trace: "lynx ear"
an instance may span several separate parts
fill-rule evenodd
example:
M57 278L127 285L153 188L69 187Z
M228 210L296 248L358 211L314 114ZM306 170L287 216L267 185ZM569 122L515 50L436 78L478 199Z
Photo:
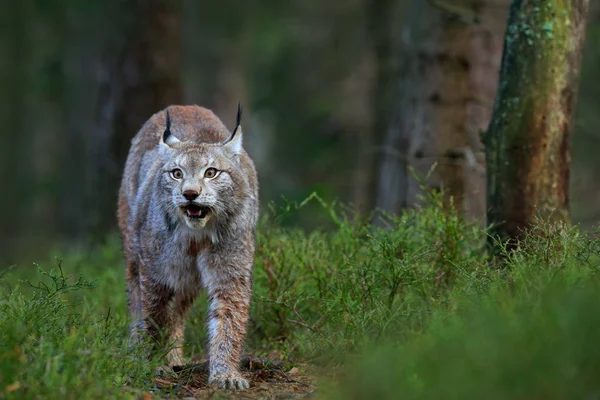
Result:
M238 104L238 108L236 122L236 126L233 131L231 135L223 142L223 146L229 151L234 154L240 154L242 150L242 133L241 124L242 108L240 104Z
M172 135L171 130L171 121L169 113L167 109L166 114L166 127L160 141L161 145L171 147L180 143L181 143L179 139Z

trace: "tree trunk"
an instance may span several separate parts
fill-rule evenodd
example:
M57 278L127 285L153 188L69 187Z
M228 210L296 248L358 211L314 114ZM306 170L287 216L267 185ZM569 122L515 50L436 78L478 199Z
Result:
M373 117L370 130L361 130L357 135L357 156L352 197L352 201L362 211L369 211L373 208L375 201L376 182L375 178L378 165L375 151L377 144L381 142L386 127L390 109L389 99L391 92L389 87L392 80L392 29L394 6L394 2L390 0L366 0L365 4L366 14L366 27L369 40L370 50L374 66L374 79L370 102L372 106L371 112Z
M6 130L0 137L1 150L0 167L0 177L5 185L10 184L2 189L0 238L1 254L4 262L18 252L16 248L20 243L18 239L22 236L22 228L27 225L25 221L30 215L30 207L33 189L31 182L32 169L29 151L32 149L31 136L28 131L25 116L27 105L26 91L27 83L27 69L30 44L27 21L30 13L31 5L29 1L8 2L2 18L7 50L5 59L3 63L3 85L2 120ZM11 187L10 182L15 182Z
M403 61L397 76L397 97L394 115L387 129L378 177L377 206L386 211L395 213L418 202L421 184L410 175L409 168L413 168L417 175L426 176L433 164L438 165L426 183L430 189L443 188L448 196L454 197L454 204L469 220L482 219L485 214L485 179L483 150L479 134L486 128L490 118L499 67L504 29L504 20L508 7L508 0L488 0L475 4L470 1L431 1L413 0L406 13L406 22L402 37L403 45L399 56Z
M95 137L95 175L91 180L92 184L88 188L89 197L94 200L89 204L98 204L99 208L91 225L101 234L116 226L116 218L115 213L118 187L131 139L152 114L171 104L181 103L183 98L180 80L181 71L181 0L126 0L125 5L116 10L116 19L120 18L120 44L110 51L110 55L100 71L101 89L98 117L98 127Z
M494 107L493 117L486 138L488 209L488 223L492 224L492 239L510 240L513 246L524 230L531 226L537 216L547 220L567 223L569 219L569 173L572 124L584 37L585 23L588 6L588 0L513 0L510 11L498 91Z
M41 247L48 242L47 238L56 237L67 224L73 210L64 210L63 205L72 204L72 199L77 199L77 195L64 189L64 182L81 182L83 175L78 174L83 164L79 149L71 148L68 138L72 134L67 123L69 111L68 98L68 81L66 67L69 39L70 22L67 15L69 9L65 0L51 0L43 4L37 3L34 11L39 17L37 24L44 38L36 40L32 49L35 54L42 54L43 63L36 77L43 82L42 89L36 97L36 128L33 140L35 144L34 159L36 182L36 194L30 210L42 228L36 229L36 234L31 233L28 240ZM48 185L48 181L55 184ZM35 235L40 238L34 240Z

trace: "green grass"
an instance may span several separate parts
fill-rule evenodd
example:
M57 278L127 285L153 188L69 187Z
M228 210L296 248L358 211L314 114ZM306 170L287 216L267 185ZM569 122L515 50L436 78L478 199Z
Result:
M386 230L350 218L341 206L321 205L335 229L309 232L281 226L278 217L265 217L258 232L253 305L246 350L263 356L277 352L292 360L312 363L324 369L317 394L326 398L600 398L600 348L595 344L600 334L600 241L576 230L540 225L527 234L518 251L508 254L502 269L490 265L485 249L486 233L477 226L463 222L455 213L444 211L439 195L429 195L425 207L385 220ZM39 268L18 267L5 272L0 280L0 398L92 398L135 397L154 389L151 377L155 364L139 361L141 349L128 347L125 285L118 239L113 237L91 251L78 250L55 254ZM195 360L203 357L205 301L201 297L188 320L186 354ZM306 202L277 211L277 215L301 211Z

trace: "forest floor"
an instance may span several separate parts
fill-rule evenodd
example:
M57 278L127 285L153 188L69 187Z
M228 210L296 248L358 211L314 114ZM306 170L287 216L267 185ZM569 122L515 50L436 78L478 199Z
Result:
M129 346L127 306L122 258L118 236L110 236L103 245L55 252L39 265L0 269L0 398L14 399L183 398L281 398L376 399L537 398L551 399L598 398L600 361L600 240L597 235L541 223L525 235L517 250L508 252L498 243L503 262L490 258L486 249L487 233L477 225L465 223L459 216L446 210L440 197L432 196L424 207L388 221L388 229L377 228L345 215L342 209L321 204L331 224L311 232L281 225L280 221L265 218L258 229L252 307L244 357L242 368L252 387L242 392L216 390L207 386L205 356L207 302L201 295L187 318L184 353L194 363L156 374L160 361L140 362L144 346Z
M314 369L307 365L292 366L292 364L283 362L271 362L252 356L245 356L241 364L241 371L250 384L250 389L243 391L223 391L208 386L208 363L191 364L175 368L176 372L169 374L159 374L153 379L157 392L170 393L181 398L194 398L199 399L216 398L257 399L303 398L311 397L315 390L315 380Z

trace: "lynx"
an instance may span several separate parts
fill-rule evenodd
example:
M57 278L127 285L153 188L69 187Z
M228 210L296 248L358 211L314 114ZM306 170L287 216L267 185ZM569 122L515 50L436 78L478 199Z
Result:
M209 384L228 389L246 389L250 384L240 374L238 365L243 346L249 312L254 251L254 235L258 212L258 183L254 164L242 147L241 110L238 106L237 124L231 134L213 111L197 106L172 106L151 116L133 139L124 171L119 196L118 213L119 225L123 235L128 296L133 338L151 337L157 346L172 346L165 359L169 365L183 364L183 344L185 317L203 286L210 301L208 316L209 348Z

